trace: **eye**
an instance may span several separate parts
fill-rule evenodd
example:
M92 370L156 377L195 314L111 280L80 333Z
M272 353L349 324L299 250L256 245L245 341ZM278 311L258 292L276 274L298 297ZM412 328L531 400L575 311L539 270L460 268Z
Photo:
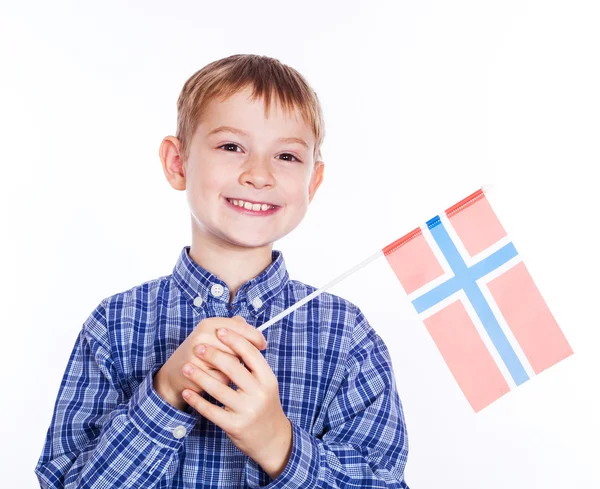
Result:
M219 146L219 149L227 146L228 147L235 147L239 148L240 147L236 144L230 143L226 143L226 144ZM231 151L226 150L226 151L231 152ZM237 152L236 150L235 152Z
M227 147L232 147L239 148L239 145L232 143L227 143L218 147L219 149ZM297 157L289 153L284 153L279 156L287 156L293 158L296 162L301 162ZM293 160L286 159L283 161L288 161L292 162ZM238 152L236 151L232 151L226 150L224 151L231 152Z
M296 161L300 162L300 160L293 155L288 153L284 153L281 155L279 156L290 156L290 157L295 159ZM286 161L292 161L290 160L283 160Z

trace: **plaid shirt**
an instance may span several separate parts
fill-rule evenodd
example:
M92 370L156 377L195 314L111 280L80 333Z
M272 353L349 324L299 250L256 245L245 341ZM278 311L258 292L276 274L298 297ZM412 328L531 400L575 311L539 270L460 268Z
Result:
M102 300L84 323L75 341L58 393L51 421L35 472L42 488L259 488L408 488L403 476L409 448L404 418L388 350L356 305L333 294L323 293L264 331L269 347L261 352L278 379L282 407L293 426L293 444L289 462L281 475L272 481L257 463L234 446L223 430L188 406L183 412L164 401L153 388L153 376L201 320L210 317L231 317L238 314L256 328L316 289L289 278L281 250L272 250L272 264L240 288L233 303L229 305L229 289L223 281L194 262L186 245L181 252L171 273ZM204 396L221 407L220 403L204 392Z

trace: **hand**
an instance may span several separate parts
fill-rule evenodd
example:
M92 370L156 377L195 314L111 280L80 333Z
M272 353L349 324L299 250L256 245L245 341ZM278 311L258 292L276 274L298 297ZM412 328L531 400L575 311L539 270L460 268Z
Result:
M188 388L182 393L188 403L202 415L223 429L236 447L253 459L274 479L282 473L289 460L292 446L292 427L282 408L279 396L278 381L270 367L262 355L254 345L235 331L224 329L218 332L219 339L241 357L245 365L241 365L236 359L211 345L207 345L204 353L199 357L229 377L238 388L234 390L215 379L203 369L198 369L190 362L193 371L187 375L190 380L223 404L224 408L211 403Z
M188 364L193 365L196 369L204 372L221 385L228 385L230 380L225 374L204 361L195 353L195 349L201 344L207 344L211 345L232 362L236 363L242 367L235 351L217 339L216 330L221 327L226 327L238 334L251 344L253 348L265 349L267 345L264 335L257 329L250 325L240 315L229 318L214 317L205 319L199 323L194 330L180 345L155 375L153 381L154 388L163 399L178 409L183 411L187 404L180 395L185 388L194 390L198 389L197 385L183 373L183 367ZM202 394L202 389L199 389L198 394Z

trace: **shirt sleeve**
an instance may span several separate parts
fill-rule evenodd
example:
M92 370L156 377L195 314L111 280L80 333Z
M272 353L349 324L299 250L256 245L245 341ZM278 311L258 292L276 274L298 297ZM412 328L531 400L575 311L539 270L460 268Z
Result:
M398 394L390 355L384 342L370 326L358 307L351 345L346 361L345 376L340 385L335 398L328 408L325 433L315 437L297 424L292 423L293 439L290 458L283 472L274 480L270 480L257 463L251 459L247 463L246 480L250 488L344 488L348 487L409 489L403 475L408 455L408 441L402 405ZM266 485L259 485L266 477L270 482Z
M120 386L118 373L110 351L104 307L102 302L85 322L76 340L60 385L50 425L35 472L41 488L60 488L71 489L119 487L142 487L150 489L173 479L179 460L178 450L197 421L199 415L180 411L162 399L153 388L153 377L160 367L152 368L128 400Z

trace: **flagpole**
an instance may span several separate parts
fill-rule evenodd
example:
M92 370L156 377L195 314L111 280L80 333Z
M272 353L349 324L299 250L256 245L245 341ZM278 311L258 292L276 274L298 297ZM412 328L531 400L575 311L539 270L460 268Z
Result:
M300 300L265 323L258 328L259 331L262 331L273 324L297 309L307 302L316 297L329 288L379 257L383 255L383 250L379 250L379 251L362 262L342 274L322 287Z

